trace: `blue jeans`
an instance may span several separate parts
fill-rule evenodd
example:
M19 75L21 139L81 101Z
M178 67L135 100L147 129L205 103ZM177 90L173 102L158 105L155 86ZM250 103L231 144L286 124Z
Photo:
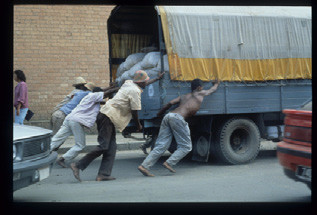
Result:
M13 122L23 125L23 122L26 116L28 109L29 108L20 108L20 113L18 117L17 112L16 108L15 110L15 121Z
M177 148L175 152L165 161L171 166L175 165L192 150L192 144L190 136L190 131L187 123L181 115L174 113L168 113L163 119L160 128L159 134L155 144L154 148L146 158L141 165L145 168L148 169L156 163L157 161L164 153L169 147L172 141L173 135L177 143Z

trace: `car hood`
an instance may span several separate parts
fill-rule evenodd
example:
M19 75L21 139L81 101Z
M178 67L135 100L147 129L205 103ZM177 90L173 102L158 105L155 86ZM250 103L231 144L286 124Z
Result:
M52 132L52 130L45 129L40 127L26 125L22 125L14 123L13 126L13 141L17 141L17 140L30 138L32 137L45 135L53 133Z

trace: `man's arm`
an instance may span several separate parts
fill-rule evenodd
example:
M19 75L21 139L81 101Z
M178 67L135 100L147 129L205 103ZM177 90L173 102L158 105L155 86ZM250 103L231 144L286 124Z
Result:
M213 86L209 89L208 90L204 90L200 91L200 94L204 95L202 96L207 96L215 92L217 89L219 85L219 80L217 80L213 82Z
M118 83L116 82L110 82L110 83L109 87L103 88L101 89L104 91L106 91L113 88L118 87Z
M116 87L111 89L105 90L104 91L104 98L107 98L108 97L113 93L117 92L120 88L121 87Z
M163 73L159 73L158 77L157 78L151 79L150 80L146 82L146 86L147 86L161 79L165 73L164 71Z
M131 110L132 116L137 126L137 131L142 131L142 126L139 120L138 115L138 111L136 110Z
M172 100L163 107L157 114L158 117L162 116L171 106L180 102L180 96L178 97L177 98Z

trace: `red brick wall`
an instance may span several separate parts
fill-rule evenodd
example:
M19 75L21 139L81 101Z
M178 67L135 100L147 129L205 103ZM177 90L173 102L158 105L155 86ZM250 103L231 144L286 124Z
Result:
M14 37L13 41L14 53L14 70L19 69L23 70L26 75L29 92L29 100L30 108L36 113L31 121L36 122L48 122L53 108L70 92L74 89L72 85L74 78L80 75L88 81L93 81L96 85L104 87L108 86L109 80L108 48L107 27L107 20L114 6L110 6L58 5L14 5Z

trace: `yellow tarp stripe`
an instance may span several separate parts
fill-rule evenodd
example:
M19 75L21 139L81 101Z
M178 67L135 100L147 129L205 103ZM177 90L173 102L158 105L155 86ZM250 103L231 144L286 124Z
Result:
M170 75L172 80L189 81L198 78L204 81L214 80L216 78L222 81L262 81L288 79L312 79L312 58L298 58L276 59L250 60L224 59L180 58L175 54L172 55L168 55Z

